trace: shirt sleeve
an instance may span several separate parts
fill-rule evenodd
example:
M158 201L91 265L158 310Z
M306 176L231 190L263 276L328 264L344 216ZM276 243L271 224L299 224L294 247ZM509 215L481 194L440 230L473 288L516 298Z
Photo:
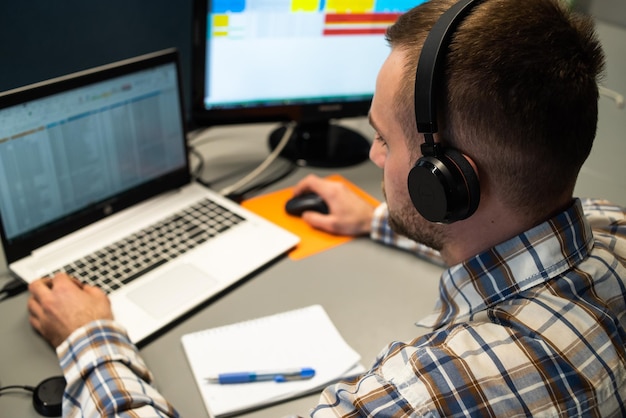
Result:
M67 383L63 401L63 417L131 416L136 417L179 417L178 413L152 385L153 377L140 356L137 349L131 342L123 329L113 321L99 319L77 330L57 348L57 355Z
M371 369L365 373L352 379L344 380L325 388L321 394L317 406L310 411L310 418L343 418L380 416L389 417L400 416L433 416L417 402L411 405L409 401L392 381L402 381L405 388L410 392L414 392L419 397L418 393L423 394L419 387L421 386L412 368L407 363L411 355L405 356L404 343L392 343L380 353ZM383 363L387 360L391 363L390 370L384 371ZM426 395L423 400L427 402L430 396ZM400 353L397 357L391 353ZM419 411L425 414L418 415Z
M374 240L380 242L385 245L393 246L412 253L426 259L443 267L444 263L439 252L423 244L419 243L399 234L395 233L391 228L388 221L389 216L387 204L382 202L374 211L370 236Z

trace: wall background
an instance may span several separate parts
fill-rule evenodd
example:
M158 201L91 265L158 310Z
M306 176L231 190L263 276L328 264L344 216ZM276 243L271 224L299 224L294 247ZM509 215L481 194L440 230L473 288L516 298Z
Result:
M599 19L603 20L610 23L626 26L626 2L623 0L573 0L572 2L575 8L591 14Z
M47 79L170 47L176 47L180 49L187 109L189 110L191 57L191 34L192 0L98 0L94 1L76 0L30 0L26 1L2 1L0 7L0 91L6 90Z

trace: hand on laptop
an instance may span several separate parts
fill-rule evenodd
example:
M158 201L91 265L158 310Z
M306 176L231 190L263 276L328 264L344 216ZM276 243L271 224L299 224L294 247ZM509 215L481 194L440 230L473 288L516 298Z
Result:
M73 331L94 320L101 319L113 319L109 300L105 293L98 288L84 284L64 273L59 273L52 279L46 278L35 281L29 285L30 297L28 303L29 323L55 348L63 342Z
M318 194L328 205L330 213L326 215L314 212L305 212L301 218L314 228L338 235L345 235L354 236L368 234L371 229L372 216L375 208L369 203L348 188L344 183L323 179L315 175L309 175L294 186L294 195L310 192Z

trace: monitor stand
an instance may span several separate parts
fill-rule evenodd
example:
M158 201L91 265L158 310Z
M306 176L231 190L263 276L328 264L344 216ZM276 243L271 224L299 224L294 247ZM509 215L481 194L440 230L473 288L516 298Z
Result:
M298 123L295 128L288 143L279 155L292 161L301 166L321 167L328 168L349 166L358 164L368 159L370 143L363 135L351 129L332 124L328 121L308 123ZM287 127L281 127L270 133L269 144L271 149L276 149Z

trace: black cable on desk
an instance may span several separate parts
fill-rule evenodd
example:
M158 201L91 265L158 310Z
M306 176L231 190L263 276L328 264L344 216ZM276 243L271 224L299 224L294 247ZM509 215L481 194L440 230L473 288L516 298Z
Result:
M62 414L62 405L63 395L66 385L66 381L64 376L54 376L43 380L35 387L28 385L12 385L0 387L0 396L2 396L2 392L13 390L24 390L32 393L32 402L35 409L40 415L47 417L60 417Z
M10 385L8 386L0 387L0 396L2 396L2 392L5 391L11 390L15 390L19 389L20 390L24 390L29 392L34 393L35 389L35 387L26 385Z
M5 284L0 291L0 302L14 296L28 289L28 284L24 281L18 278L14 278L14 279Z

